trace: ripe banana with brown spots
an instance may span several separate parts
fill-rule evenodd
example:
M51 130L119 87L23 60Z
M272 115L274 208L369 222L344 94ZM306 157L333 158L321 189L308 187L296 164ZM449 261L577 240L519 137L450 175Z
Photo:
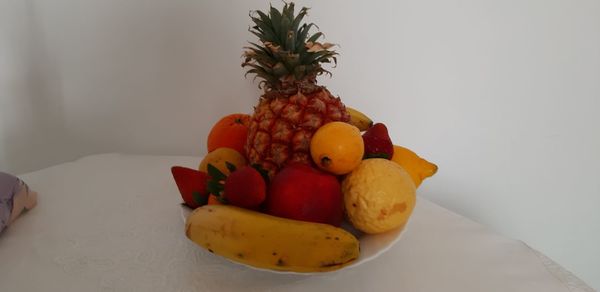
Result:
M205 205L192 212L186 221L186 234L189 239L209 251L238 262L260 268L284 271L305 272L319 272L335 270L343 267L355 261L359 255L359 241L350 233L340 228L325 224L306 222L277 217L228 205Z
M368 116L361 112L355 109L346 106L346 109L349 115L350 115L350 119L349 123L355 126L361 131L365 131L370 128L373 124L373 121Z

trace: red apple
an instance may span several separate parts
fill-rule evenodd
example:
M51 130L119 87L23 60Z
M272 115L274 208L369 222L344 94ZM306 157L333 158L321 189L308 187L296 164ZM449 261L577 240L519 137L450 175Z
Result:
M339 226L343 218L343 197L340 184L336 176L324 172L305 164L296 163L292 163L283 168L280 172L273 177L269 189L266 206L266 212L272 215L291 219L321 223Z

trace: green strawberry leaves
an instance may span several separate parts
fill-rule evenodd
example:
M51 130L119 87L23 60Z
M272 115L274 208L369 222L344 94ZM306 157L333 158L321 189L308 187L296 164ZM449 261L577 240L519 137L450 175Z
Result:
M202 206L207 204L208 202L208 196L202 195L199 191L195 191L192 193L192 197L195 202L199 205Z
M222 203L227 204L227 202L223 195L224 187L224 182L227 177L225 174L212 164L207 164L207 170L210 177L209 181L207 183L207 189L209 193L214 195ZM235 171L236 167L232 164L226 161L226 166L230 172Z
M207 170L209 175L212 179L213 180L220 181L226 179L226 175L213 165L212 164L208 164L207 166Z
M263 168L260 164L252 164L251 167L252 167L258 171L261 175L267 184L268 184L270 179L269 178L268 171Z
M389 160L391 159L391 157L389 153L368 153L370 154L365 154L365 159L376 158L381 158Z
M235 171L236 170L236 166L233 164L229 162L226 162L226 166L227 168L230 172L231 173Z

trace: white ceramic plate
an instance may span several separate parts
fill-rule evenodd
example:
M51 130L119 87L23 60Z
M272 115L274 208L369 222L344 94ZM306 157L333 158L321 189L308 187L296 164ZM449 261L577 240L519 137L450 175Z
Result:
M406 230L406 226L408 223L403 227L384 233L373 235L369 234L365 234L355 229L348 223L344 222L341 227L353 234L359 239L360 245L360 254L357 260L341 269L353 268L366 262L376 258L392 247L401 237L400 235ZM281 271L259 268L241 263L230 260L231 262L246 266L252 269L281 274L299 274L303 275L320 274L332 272L335 272L336 270L325 272L305 273L301 273L289 271ZM188 207L181 205L181 215L184 225L187 218L191 211Z

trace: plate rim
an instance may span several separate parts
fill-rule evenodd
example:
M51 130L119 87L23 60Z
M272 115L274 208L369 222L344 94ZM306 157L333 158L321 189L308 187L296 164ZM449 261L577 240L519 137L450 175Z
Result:
M301 272L277 270L256 267L251 265L235 261L226 257L217 254L211 253L212 254L228 261L236 265L247 267L253 270L285 275L301 275L305 276L329 274L355 268L365 263L377 258L390 249L398 242L406 231L411 220L412 214L404 225L380 234L372 234L360 233L370 236L376 236L398 231L398 234L382 248L374 253L364 258L359 252L359 257L353 262L339 269L327 271L315 272ZM180 213L182 221L185 224L189 215L193 210L183 204L180 204ZM339 227L346 231L354 235L354 233L345 228ZM362 238L357 237L360 243ZM201 250L208 252L207 250L203 249Z

